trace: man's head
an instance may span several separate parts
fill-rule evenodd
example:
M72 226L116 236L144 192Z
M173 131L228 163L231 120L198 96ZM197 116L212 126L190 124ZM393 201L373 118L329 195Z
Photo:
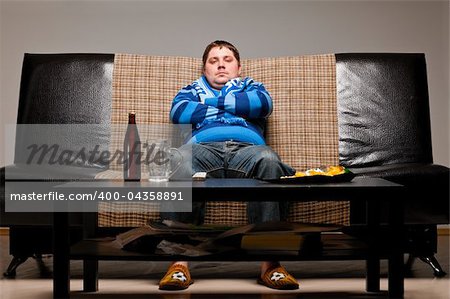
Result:
M238 50L231 43L220 40L216 40L207 46L203 54L203 73L210 85L214 88L220 90L229 80L239 76L241 68L240 61L240 56Z

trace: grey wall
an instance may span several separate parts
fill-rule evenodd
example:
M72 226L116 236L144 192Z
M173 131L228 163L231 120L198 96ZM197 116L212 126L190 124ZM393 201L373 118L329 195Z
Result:
M0 165L10 162L10 158L4 158L4 123L15 123L17 110L21 67L23 53L91 52L113 53L117 52L162 55L200 56L206 44L215 39L225 39L235 43L244 58L260 57L345 52L422 52L426 54L428 65L434 161L449 167L449 1L376 1L149 1L0 1L1 17L0 90L1 102Z

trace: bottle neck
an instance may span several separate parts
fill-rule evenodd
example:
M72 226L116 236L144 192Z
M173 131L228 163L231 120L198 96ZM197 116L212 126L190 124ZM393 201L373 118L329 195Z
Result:
M129 116L129 118L128 123L131 124L136 124L136 118L134 113L130 113Z

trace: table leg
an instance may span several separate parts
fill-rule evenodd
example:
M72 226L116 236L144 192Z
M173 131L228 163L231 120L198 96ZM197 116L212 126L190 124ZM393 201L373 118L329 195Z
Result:
M58 299L65 298L69 298L70 286L70 261L69 256L70 252L69 229L69 218L67 212L55 212L53 215L53 298Z
M366 260L366 292L380 292L380 259L377 250L377 243L378 233L380 226L380 211L381 211L379 203L375 201L368 201L367 204L366 211L368 234L368 244L369 248L368 257Z
M88 292L94 292L98 291L98 261L96 260L83 260L83 291Z
M370 256L366 261L366 291L369 292L379 292L380 290L380 260L378 256Z
M403 298L404 292L404 279L403 266L404 268L403 259L403 254L400 252L391 252L389 259L388 287L389 289L389 297L394 298Z
M83 260L83 292L94 292L98 291L98 260ZM92 238L96 236L96 231L98 219L96 213L83 213L83 234L84 238Z
M389 269L388 278L388 283L389 297L394 298L403 298L404 294L404 270L403 241L401 236L403 236L404 212L403 203L398 200L397 202L393 201L390 203L389 210L389 223L391 230L391 237L392 247L390 251L388 265Z

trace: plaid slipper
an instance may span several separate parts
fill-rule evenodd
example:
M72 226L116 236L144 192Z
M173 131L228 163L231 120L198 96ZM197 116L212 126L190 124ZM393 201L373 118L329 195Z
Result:
M278 266L273 268L269 268L264 274L262 278L260 276L257 281L260 284L273 289L284 290L289 290L298 289L299 285L296 279L291 275L281 266Z
M189 269L183 265L179 264L172 264L169 268L167 272L164 277L160 280L159 285L159 290L183 290L188 288L193 282L190 275Z

